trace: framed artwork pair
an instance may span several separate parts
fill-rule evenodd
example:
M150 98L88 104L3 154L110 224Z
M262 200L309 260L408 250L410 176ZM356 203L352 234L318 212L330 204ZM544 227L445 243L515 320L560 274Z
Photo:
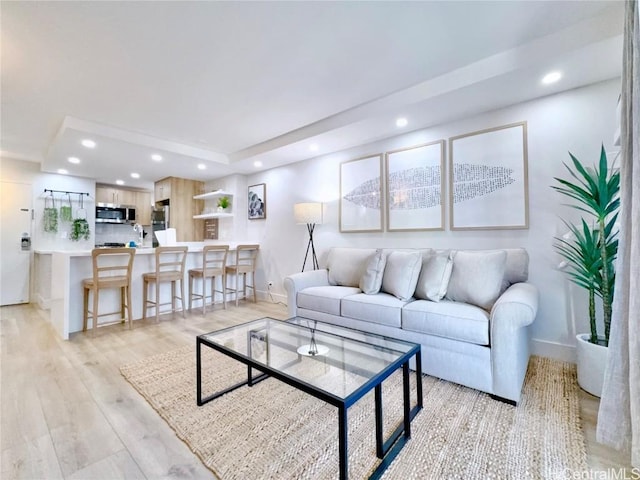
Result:
M445 198L449 207L449 225L451 230L512 229L528 229L528 177L526 121L457 136L449 139L449 167L445 170L445 140L438 141L359 158L340 164L340 231L345 233L354 232L381 232L386 218L386 231L417 231L444 230ZM445 187L448 183L448 196L445 196Z

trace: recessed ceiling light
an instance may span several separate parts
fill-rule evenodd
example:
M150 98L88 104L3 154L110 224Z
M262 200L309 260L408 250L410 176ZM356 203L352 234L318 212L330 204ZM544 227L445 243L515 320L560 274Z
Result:
M551 84L556 82L562 78L562 73L557 71L556 71L546 74L542 79L542 83L546 85Z
M201 170L205 170L207 168L205 164L201 163L197 165L197 168Z
M140 178L140 174L134 172L130 174L131 177L135 179L136 179Z
M57 173L65 175L68 174L68 170L60 168L60 169L57 170Z
M255 162L254 160L254 164L253 162L254 167L258 168L262 166L263 165L261 161L257 160Z
M163 157L161 155L157 154L152 154L151 156L152 160L157 161L161 161Z
M85 139L81 141L81 143L82 145L87 148L95 148L96 144L96 142L90 139Z
M78 164L80 163L80 159L76 157L68 157L68 162L74 164Z
M119 185L123 185L126 183L123 180L119 179L117 181L116 179L116 184Z
M317 152L319 149L319 148L318 144L314 143L309 146L309 150L313 152Z
M400 128L403 127L404 127L408 124L408 120L406 118L402 117L396 120L396 126Z

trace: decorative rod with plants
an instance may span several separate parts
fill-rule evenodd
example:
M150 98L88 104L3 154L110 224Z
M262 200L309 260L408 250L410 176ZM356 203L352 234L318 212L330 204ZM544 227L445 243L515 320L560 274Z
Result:
M573 236L569 238L556 238L555 248L569 266L568 274L572 282L588 290L589 296L590 342L595 344L602 343L608 347L615 278L615 270L614 265L617 254L618 245L616 223L620 206L619 192L620 184L620 172L609 169L605 149L602 145L599 164L593 167L586 167L573 155L569 152L574 168L564 164L575 181L567 180L554 177L560 185L551 187L556 191L576 201L572 207L587 213L596 224L592 226L582 217L581 226L576 226L564 221ZM602 299L604 327L604 340L600 342L597 332L595 302L596 295Z

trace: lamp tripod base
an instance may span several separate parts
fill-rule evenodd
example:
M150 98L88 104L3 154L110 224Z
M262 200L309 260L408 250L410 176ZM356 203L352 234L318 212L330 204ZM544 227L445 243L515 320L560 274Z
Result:
M297 349L297 353L301 355L308 356L321 356L326 355L329 351L329 347L322 345L315 345L307 344L303 345Z

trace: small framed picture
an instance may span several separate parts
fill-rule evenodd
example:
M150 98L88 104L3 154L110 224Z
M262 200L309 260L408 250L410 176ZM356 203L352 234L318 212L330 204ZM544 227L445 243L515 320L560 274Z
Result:
M253 185L248 187L248 220L266 219L266 184L264 183Z

